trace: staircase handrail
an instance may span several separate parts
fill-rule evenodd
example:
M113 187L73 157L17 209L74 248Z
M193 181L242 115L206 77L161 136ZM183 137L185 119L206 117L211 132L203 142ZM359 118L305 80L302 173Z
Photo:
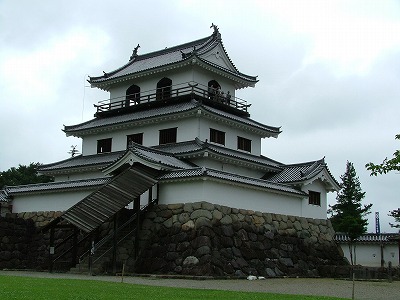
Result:
M79 261L82 261L83 257L87 256L93 249L93 253L103 245L114 237L114 235L119 233L119 232L130 224L135 220L136 220L137 214L139 212L135 212L124 224L119 227L118 227L116 232L113 231L113 232L107 235L97 242L92 248L87 250L79 257ZM153 199L151 202L145 205L140 208L139 213L141 214L145 212L157 202L157 199Z
M67 249L59 255L52 260L53 264L62 257L68 253L75 247L79 245L88 238L91 234L92 233L87 233L83 238L78 241L76 245L73 245ZM66 240L64 240L59 244L54 247L57 248L62 244L66 242ZM73 236L73 234L66 238L69 239L70 239L71 236Z

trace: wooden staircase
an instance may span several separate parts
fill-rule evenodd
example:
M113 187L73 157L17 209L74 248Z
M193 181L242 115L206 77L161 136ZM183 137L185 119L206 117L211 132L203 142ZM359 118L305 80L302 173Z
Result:
M154 205L156 201L154 200L149 204L142 207L127 220L127 221L117 228L115 223L114 228L104 237L96 243L92 242L91 248L89 249L80 256L76 265L69 270L69 273L80 274L89 274L93 275L100 274L113 274L122 272L123 265L133 266L138 253L137 232L140 226L140 216L146 212L150 207Z

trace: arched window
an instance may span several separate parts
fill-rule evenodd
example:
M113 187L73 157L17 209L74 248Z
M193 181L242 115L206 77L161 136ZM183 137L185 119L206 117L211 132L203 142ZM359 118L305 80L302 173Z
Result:
M141 103L140 102L140 87L136 85L131 85L126 91L126 97L125 106L130 106L130 104L132 101L137 104Z
M214 97L221 88L220 84L215 80L212 80L208 82L208 96L210 99L214 99Z
M171 92L172 80L168 78L165 77L161 79L157 84L156 100L163 100L167 99L171 97Z

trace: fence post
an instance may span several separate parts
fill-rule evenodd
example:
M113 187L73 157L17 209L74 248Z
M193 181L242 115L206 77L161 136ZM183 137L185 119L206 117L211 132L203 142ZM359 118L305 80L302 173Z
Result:
M93 275L92 271L93 271L92 269L93 261L92 261L94 253L95 253L95 244L94 239L92 239L90 252L89 253L89 275Z
M54 233L55 229L53 225L50 230L50 237L49 254L49 272L52 273L53 271L53 258L55 253L54 240Z

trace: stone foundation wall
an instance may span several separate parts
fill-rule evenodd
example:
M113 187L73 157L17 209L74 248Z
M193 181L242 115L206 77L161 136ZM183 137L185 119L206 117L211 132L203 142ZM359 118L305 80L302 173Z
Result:
M60 216L63 212L61 211L39 211L37 212L25 212L16 214L17 217L20 218L27 220L29 219L32 220L37 228L40 228L46 225L52 220Z
M135 271L141 273L223 276L246 276L250 275L270 277L291 276L341 276L348 276L348 269L340 249L333 240L334 231L329 221L245 210L226 207L205 202L194 203L165 205L157 205L145 215L140 232L141 251L137 262Z
M62 212L31 212L14 214L8 212L4 217L0 217L0 269L27 269L44 270L48 269L49 263L49 233L45 234L41 232L41 228L55 218L61 215ZM56 231L55 236L56 243L63 239L65 233L60 231Z
M41 269L46 268L48 256L48 246L49 240L42 234L37 232L34 222L30 219L26 220L11 214L7 214L7 217L0 217L0 269Z

